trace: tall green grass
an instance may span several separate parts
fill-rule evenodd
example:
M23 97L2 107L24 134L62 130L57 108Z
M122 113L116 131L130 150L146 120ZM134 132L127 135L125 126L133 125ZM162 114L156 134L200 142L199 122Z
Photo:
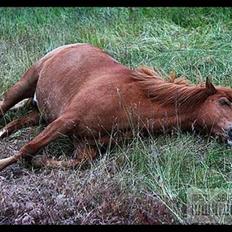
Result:
M21 74L34 62L50 50L64 44L82 42L89 43L104 49L116 59L129 67L135 67L142 64L155 67L165 74L176 71L177 75L186 75L194 84L204 80L209 75L215 84L232 86L232 10L228 8L130 8L60 8L0 8L0 94L19 79ZM187 202L186 193L189 188L205 189L220 188L227 189L231 187L232 179L232 162L231 148L219 143L213 139L207 139L197 136L178 132L177 134L152 137L146 140L135 138L131 143L121 147L117 147L109 152L119 167L118 175L122 180L122 184L144 194L154 195L165 203L176 218L176 222L187 223L186 216L182 208ZM96 169L101 161L97 160L95 164ZM221 223L226 222L221 218L217 221ZM108 156L102 159L107 162Z

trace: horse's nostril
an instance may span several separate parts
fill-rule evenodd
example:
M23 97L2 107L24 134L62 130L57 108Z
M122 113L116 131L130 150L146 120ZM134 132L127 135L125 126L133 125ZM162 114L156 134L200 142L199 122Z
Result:
M232 137L232 129L231 127L228 131L228 135L231 139Z

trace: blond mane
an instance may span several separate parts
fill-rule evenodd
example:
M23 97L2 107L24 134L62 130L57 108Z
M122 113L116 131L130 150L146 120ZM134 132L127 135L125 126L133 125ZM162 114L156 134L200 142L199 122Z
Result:
M142 66L143 67L136 68L133 73L132 76L133 79L138 82L139 85L146 95L148 97L153 101L156 101L163 105L170 106L176 106L186 110L191 109L198 106L206 100L209 96L213 94L213 93L209 91L206 87L201 84L199 85L194 85L190 82L184 77L177 78L175 74L171 74L167 79L168 80L163 79L158 71L148 67Z

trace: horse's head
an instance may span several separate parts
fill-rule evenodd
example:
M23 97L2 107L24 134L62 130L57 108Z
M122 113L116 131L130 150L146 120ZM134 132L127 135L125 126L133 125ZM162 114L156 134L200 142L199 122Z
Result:
M212 134L217 136L224 141L225 141L230 145L232 145L232 89L225 87L214 87L212 83L207 79L206 84L206 92L207 90L209 95L202 105L199 108L197 121L200 126L205 128Z

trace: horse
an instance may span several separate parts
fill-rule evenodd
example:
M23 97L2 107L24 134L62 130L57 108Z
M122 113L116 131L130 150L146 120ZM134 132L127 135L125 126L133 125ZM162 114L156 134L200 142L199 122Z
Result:
M25 126L38 125L42 117L47 124L44 130L33 139L27 143L15 154L0 160L0 170L20 160L31 159L37 166L72 168L92 160L98 155L98 145L102 146L128 138L134 138L133 128L139 128L139 131L149 131L149 133L167 133L178 127L182 130L198 130L203 131L208 135L215 136L232 146L232 89L228 87L214 86L208 77L204 83L196 84L189 82L186 78L176 77L163 78L157 70L145 66L133 68L128 67L117 61L101 49L86 43L81 43L65 45L52 50L32 65L15 85L10 88L2 97L0 103L0 117L3 117L6 112L14 106L25 100L30 99L32 103L36 104L32 111L18 119L11 122L0 130L0 138L5 137ZM67 160L58 160L46 157L40 158L33 157L40 149L56 139L62 135L70 136L74 145L73 157Z

